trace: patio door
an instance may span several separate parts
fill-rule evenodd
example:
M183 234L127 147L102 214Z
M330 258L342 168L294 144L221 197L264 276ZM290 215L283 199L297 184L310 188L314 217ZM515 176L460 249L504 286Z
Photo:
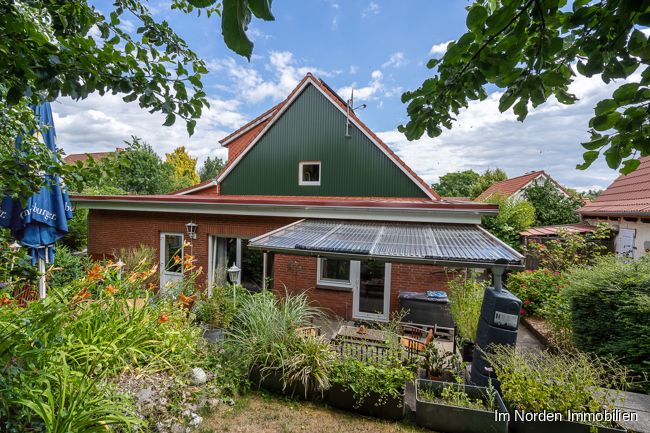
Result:
M160 289L163 295L177 282L182 279L184 250L183 241L183 234L179 233L160 233Z
M388 321L389 318L390 296L391 264L382 262L370 261L372 262L365 261L357 262L353 261L351 268L355 274L351 279L353 283L353 319Z

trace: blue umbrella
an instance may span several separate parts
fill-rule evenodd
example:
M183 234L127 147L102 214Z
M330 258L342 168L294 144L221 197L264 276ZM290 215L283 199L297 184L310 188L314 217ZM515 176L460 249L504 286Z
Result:
M38 261L40 272L44 274L46 262L52 263L54 258L54 243L68 232L68 226L67 221L72 218L72 207L66 190L59 177L44 173L44 184L39 191L28 199L24 208L18 200L7 197L3 198L0 210L0 226L11 228L12 236L21 244L29 248L33 264ZM39 124L39 131L33 132L39 134L48 148L52 151L56 158L55 132L52 111L48 102L32 107ZM39 286L39 294L41 298L45 297L45 278L43 274ZM17 137L16 146L20 147L21 137Z

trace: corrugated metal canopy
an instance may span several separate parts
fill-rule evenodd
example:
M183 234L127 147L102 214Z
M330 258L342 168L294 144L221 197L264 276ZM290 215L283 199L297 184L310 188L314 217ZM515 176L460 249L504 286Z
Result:
M477 225L466 224L420 223L384 223L360 221L320 220L307 219L299 221L250 240L249 247L266 251L284 252L298 254L344 256L353 258L363 256L370 258L409 262L413 261L437 264L474 266L499 264L510 267L522 267L523 256Z

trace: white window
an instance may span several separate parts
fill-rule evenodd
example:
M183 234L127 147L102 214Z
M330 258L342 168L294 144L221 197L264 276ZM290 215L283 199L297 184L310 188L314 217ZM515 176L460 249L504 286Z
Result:
M316 186L320 185L321 175L321 165L320 161L304 161L299 163L299 185L310 186Z
M349 260L329 258L319 258L317 266L317 285L320 286L340 288L352 288L351 274L351 261Z

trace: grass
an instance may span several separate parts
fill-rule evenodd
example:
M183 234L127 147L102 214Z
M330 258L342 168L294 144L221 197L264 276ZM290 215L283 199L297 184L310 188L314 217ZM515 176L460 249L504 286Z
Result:
M292 433L296 432L323 433L360 433L364 432L381 433L418 433L431 432L403 422L398 423L369 418L330 408L322 404L295 401L273 395L257 392L251 392L245 396L239 397L233 407L221 404L215 411L204 418L200 433L255 433L259 432L272 433Z

